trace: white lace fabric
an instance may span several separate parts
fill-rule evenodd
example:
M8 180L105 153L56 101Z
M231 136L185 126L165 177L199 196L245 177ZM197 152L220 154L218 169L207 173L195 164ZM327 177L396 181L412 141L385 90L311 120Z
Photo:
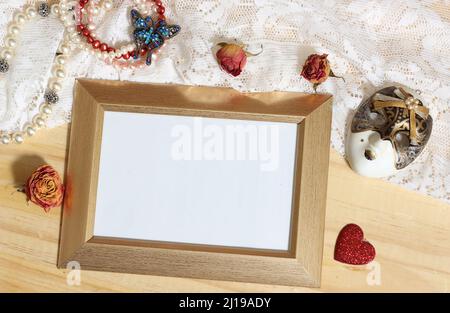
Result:
M69 122L73 95L73 79L80 77L196 85L226 86L245 92L281 90L303 92L312 92L311 85L299 76L300 68L310 53L328 53L334 73L346 79L330 79L318 88L320 92L327 92L335 95L332 134L332 146L343 155L345 134L353 110L366 98L382 87L393 85L402 85L422 92L420 97L429 108L434 121L433 134L424 152L413 164L387 180L413 190L419 191L450 203L450 0L246 0L163 0L168 21L181 25L183 31L168 43L152 66L143 70L119 70L106 65L86 52L76 51L67 65L69 78L65 80L58 104L49 122L50 127ZM17 55L6 78L0 80L0 130L15 130L37 110L35 101L41 101L48 75L59 40L63 38L62 25L55 19L50 17L47 21L31 22L19 43ZM220 70L212 52L216 42L234 40L248 44L248 50L258 52L262 43L264 51L260 56L249 59L248 65L239 77L233 78ZM129 15L132 1L116 0L114 8L99 23L98 35L103 41L117 45L131 41ZM27 2L23 0L2 0L0 4L0 36L4 37L13 12Z

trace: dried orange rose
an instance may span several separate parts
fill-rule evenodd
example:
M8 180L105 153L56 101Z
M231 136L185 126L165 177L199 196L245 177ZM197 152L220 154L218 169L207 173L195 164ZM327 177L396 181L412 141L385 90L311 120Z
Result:
M43 208L47 213L52 208L61 205L64 197L64 186L60 177L56 170L52 167L48 165L45 165L38 168L31 176L28 180L25 189L29 201L30 201Z

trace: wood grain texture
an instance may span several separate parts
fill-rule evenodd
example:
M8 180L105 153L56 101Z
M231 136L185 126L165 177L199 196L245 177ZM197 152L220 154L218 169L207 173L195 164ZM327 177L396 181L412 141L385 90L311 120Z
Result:
M88 183L92 178L94 153L98 147L95 142L100 143L95 140L97 128L89 126L94 124L100 117L101 112L101 107L94 105L95 101L88 92L75 94L75 101L83 102L83 106L74 107L72 114L72 119L74 127L71 128L71 149L81 149L84 152L77 155L67 155L66 173L65 178L66 186L66 195L64 203L64 219L62 219L61 236L60 235L61 245L64 249L59 249L59 259L67 259L83 246L85 242L92 237L91 228L93 218L87 210L73 209L76 208L87 208L90 204L95 203L96 186ZM73 187L75 181L85 181L86 183ZM76 82L77 88L84 88ZM97 127L101 127L100 122Z
M308 116L332 96L324 94L318 94L310 95L298 93L277 92L263 93L241 93L229 88L209 87L199 87L179 85L157 84L148 84L112 81L90 80L83 79L78 82L100 103L104 105L107 111L122 110L123 105L127 105L127 112L141 112L143 107L148 107L149 101L153 103L150 113L197 116L221 118L231 117L235 119L244 119L279 122L289 122L298 123L302 121L303 117ZM103 83L99 89L99 82Z
M331 133L329 130L332 120L332 101L331 99L316 110L304 120L303 130L304 134L302 141L303 150L302 148L301 173L302 177L300 181L296 182L299 186L300 191L299 198L300 209L298 219L299 226L298 229L296 256L300 263L305 266L305 270L313 280L310 284L314 286L320 286L320 282L322 266L324 228L326 211L322 209L326 205L329 164L329 146ZM315 248L317 242L321 242L320 249Z
M320 286L326 193L328 174L332 97L328 95L307 95L298 93L280 92L274 94L242 94L230 88L214 88L168 85L140 84L94 80L78 80L75 89L75 99L72 117L71 136L66 177L68 184L63 212L58 267L65 268L69 262L77 261L85 269L144 274L277 284L314 287ZM161 242L113 238L98 238L92 235L96 205L96 193L100 163L102 129L104 112L112 109L116 111L166 114L238 119L242 117L251 120L281 121L285 122L295 120L298 124L298 133L296 153L294 199L292 203L292 220L290 232L290 243L288 251L263 250ZM201 96L214 99L213 104L196 100ZM264 100L255 102L255 97Z
M41 131L22 146L0 146L0 291L56 291L79 292L92 291L205 292L307 292L330 291L426 291L449 292L450 283L450 205L379 180L363 178L353 173L342 158L335 151L331 153L321 289L315 289L244 283L101 272L81 271L81 286L67 286L66 281L67 270L56 269L61 209L54 209L47 214L33 204L27 205L25 195L16 191L16 186L23 184L31 171L47 162L63 173L65 164L67 141L67 126ZM367 239L373 243L377 250L376 260L381 265L381 286L370 286L365 282L369 271L366 267L356 267L343 265L333 260L334 242L339 231L346 223L354 222L363 227Z

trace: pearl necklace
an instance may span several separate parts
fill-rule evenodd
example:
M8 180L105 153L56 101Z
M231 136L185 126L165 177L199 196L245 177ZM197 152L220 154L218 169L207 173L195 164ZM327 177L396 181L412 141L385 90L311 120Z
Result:
M141 60L135 60L132 58L135 54L135 44L131 43L115 48L97 39L98 37L95 31L96 27L93 17L100 14L101 8L106 11L109 11L113 5L111 0L105 0L98 6L94 1L84 0L75 1L67 0L61 0L59 6L59 13L68 33L68 38L72 45L93 55L105 62L120 68L144 68L146 63ZM164 12L165 8L160 0L133 0L135 8L145 15L151 12L156 12L159 19L165 20ZM144 55L147 51L139 51L140 55ZM87 21L83 21L83 17L87 17Z
M46 123L46 119L51 115L53 105L57 103L59 99L57 92L61 90L61 81L66 75L64 67L66 63L66 57L71 51L70 47L64 42L59 46L59 52L55 58L52 70L52 75L48 82L47 89L44 96L45 102L40 105L38 113L18 131L10 132L0 131L0 142L3 144L8 144L12 142L19 144L23 143L25 136L33 136L38 128L44 127ZM9 61L14 57L14 49L18 43L16 39L20 32L21 28L26 22L34 19L39 16L45 18L57 10L56 6L51 8L46 2L41 2L36 6L30 6L15 15L14 20L10 25L6 36L4 40L5 46L0 54L0 80L5 78L1 76L10 69Z

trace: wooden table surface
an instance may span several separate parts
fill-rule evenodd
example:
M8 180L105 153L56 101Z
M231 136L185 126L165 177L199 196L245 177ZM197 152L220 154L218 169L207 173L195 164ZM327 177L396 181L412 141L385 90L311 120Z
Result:
M0 291L70 291L115 291L192 292L263 292L374 291L425 291L448 292L450 285L450 205L381 181L359 177L351 171L342 158L333 150L331 155L322 282L322 289L314 289L177 278L81 271L81 286L69 286L66 282L67 270L57 270L56 264L61 209L53 209L49 214L32 204L27 204L25 195L17 190L35 168L45 163L50 164L63 173L67 147L67 126L49 130L43 130L23 145L0 146ZM376 263L369 268L365 266L355 267L343 265L333 260L334 242L339 231L346 223L357 223L364 229L366 237L377 249ZM367 280L374 277L380 277L380 285L368 284Z

